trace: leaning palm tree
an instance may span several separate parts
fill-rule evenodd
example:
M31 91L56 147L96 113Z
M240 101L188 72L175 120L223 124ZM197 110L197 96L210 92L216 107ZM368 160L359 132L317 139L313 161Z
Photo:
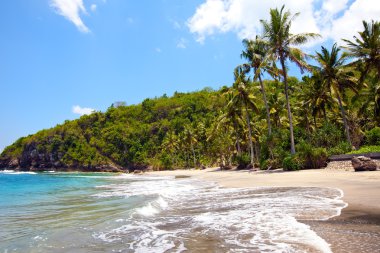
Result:
M343 120L347 142L350 144L352 144L350 136L350 132L347 120L346 112L344 106L342 99L342 94L345 89L350 89L356 93L358 92L356 88L358 81L353 72L346 66L344 64L347 59L347 54L340 54L339 52L340 50L335 43L330 51L322 46L321 52L317 52L315 58L319 65L319 67L315 67L316 71L320 73L321 80L323 80L323 84L326 89L330 91L331 95L337 99L341 113L341 116Z
M227 106L230 106L244 109L247 122L248 130L248 134L250 149L251 164L254 168L254 148L252 140L252 132L250 114L250 109L257 113L258 109L254 101L255 97L249 91L247 85L249 83L249 79L245 76L247 71L239 66L234 71L235 81L231 90L232 94L230 102Z
M289 92L286 63L288 60L296 64L302 71L308 69L308 65L305 61L306 54L294 46L298 46L306 43L311 39L318 37L320 35L313 33L292 34L290 30L291 28L292 22L300 13L296 13L293 17L289 11L284 11L285 5L280 9L270 9L270 21L260 20L263 26L264 37L267 41L269 45L268 52L270 54L281 63L283 81L286 100L290 131L291 153L295 155L295 150L292 115L289 99Z
M372 20L371 24L363 20L364 31L360 32L359 33L360 38L354 36L354 41L343 39L348 45L344 48L348 50L350 56L351 56L357 59L352 63L362 68L362 72L361 81L363 81L370 71L373 70L377 72L377 76L380 80L380 22L376 22Z
M259 80L260 88L263 98L266 111L268 133L269 137L272 134L270 116L270 112L264 85L262 79L263 72L266 71L271 72L271 68L270 61L267 56L267 44L257 36L255 40L246 40L248 39L243 40L243 44L246 49L241 52L241 57L246 59L248 61L247 65L253 69L254 80Z

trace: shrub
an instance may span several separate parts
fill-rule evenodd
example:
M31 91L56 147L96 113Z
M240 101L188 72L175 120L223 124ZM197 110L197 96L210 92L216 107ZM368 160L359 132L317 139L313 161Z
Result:
M273 170L274 169L278 169L280 167L280 163L278 159L269 159L261 161L260 165L260 169L263 170L267 170L269 168Z
M326 167L328 157L327 152L325 148L314 148L312 154L311 160L312 166L312 168L316 169L319 168Z
M365 144L370 145L380 145L380 127L374 127L374 128L370 130L365 132Z
M302 168L307 169L314 168L314 169L318 168L325 167L327 160L328 157L327 152L325 148L314 148L310 143L303 141L301 141L297 146L298 153L297 154Z
M339 144L332 148L328 149L328 156L335 155L346 154L346 153L351 151L352 149L351 145L349 143L345 142L340 142Z
M237 155L234 160L234 164L235 162L239 167L240 168L244 168L248 165L250 164L250 155L247 153L242 153L241 155Z
M285 158L284 157L283 164L283 169L286 171L295 171L301 169L300 162L297 156L289 156Z
M339 143L344 140L344 132L334 124L327 122L325 123L324 123L322 127L318 129L313 133L311 143L312 141L313 146L320 147L333 147L338 143Z
M380 146L364 146L362 147L358 150L352 151L346 154L354 154L371 153L380 152Z

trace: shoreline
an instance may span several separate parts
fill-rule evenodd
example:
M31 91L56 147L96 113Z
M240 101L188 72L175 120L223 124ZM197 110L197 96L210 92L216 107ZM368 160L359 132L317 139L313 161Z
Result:
M325 221L303 221L322 238L331 245L331 249L333 253L348 252L380 252L380 171L360 172L341 170L328 170L324 169L312 170L306 170L291 172L250 172L245 170L239 171L221 171L216 168L209 168L205 170L182 170L151 172L146 174L150 175L171 176L180 177L184 176L218 183L221 187L234 188L261 187L307 187L336 188L343 191L343 195L342 200L347 203L347 207L342 209L340 215L331 218Z

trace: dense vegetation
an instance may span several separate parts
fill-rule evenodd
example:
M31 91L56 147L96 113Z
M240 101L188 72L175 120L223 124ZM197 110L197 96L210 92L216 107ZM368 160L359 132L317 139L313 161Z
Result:
M208 88L194 93L175 93L170 99L165 95L159 98L147 99L138 105L110 107L105 113L97 112L21 139L5 149L0 158L3 164L8 164L16 158L20 167L41 166L35 157L49 157L50 164L42 166L55 167L91 168L101 165L111 164L122 167L135 168L151 166L158 169L184 168L217 165L259 166L263 169L283 167L289 170L304 168L316 168L324 166L328 155L346 153L367 144L369 150L378 150L376 146L380 144L380 51L380 22L363 22L364 28L353 41L344 40L347 46L343 48L333 45L331 49L323 48L313 56L305 54L299 46L320 35L310 33L290 34L291 22L295 17L283 8L270 10L270 21L263 20L263 34L255 39L243 41L242 59L246 61L234 70L235 81L231 87L222 87L218 92ZM287 75L290 61L307 73L300 81ZM309 58L315 59L311 65Z

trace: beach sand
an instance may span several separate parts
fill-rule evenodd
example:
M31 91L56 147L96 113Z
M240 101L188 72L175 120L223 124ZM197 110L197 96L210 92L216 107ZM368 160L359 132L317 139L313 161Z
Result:
M380 171L364 172L360 172L322 169L318 170L307 170L292 172L269 172L261 171L257 172L241 171L221 171L215 168L211 168L204 170L181 170L154 172L149 173L164 176L190 176L202 180L207 180L216 182L225 187L258 187L262 186L277 187L325 187L338 188L344 191L344 195L343 199L349 206L343 210L341 215L326 221L305 221L308 225L331 245L332 251L337 253L344 252L356 252L360 253L369 252L373 253L380 252Z

